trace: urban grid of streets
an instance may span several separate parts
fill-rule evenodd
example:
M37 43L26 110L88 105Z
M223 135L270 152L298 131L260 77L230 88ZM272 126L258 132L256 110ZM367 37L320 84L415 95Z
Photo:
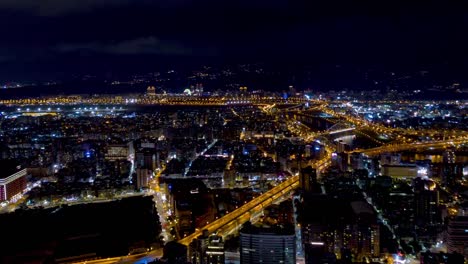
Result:
M290 196L290 191L298 185L298 178L296 174L277 186L223 217L218 219L202 228L197 229L196 232L179 240L180 243L187 245L195 238L201 234L201 230L205 229L225 236L238 230L243 223L250 220L255 220L261 212L263 208L273 203L277 203ZM325 113L345 119L348 122L356 129L363 127L374 130L381 133L387 133L396 138L397 143L393 143L370 149L356 150L359 152L363 152L369 155L376 155L387 152L392 152L418 148L442 147L443 148L468 143L468 138L467 133L463 133L456 135L451 135L448 139L419 142L415 142L405 136L410 135L414 135L418 131L401 129L391 129L381 125L371 124L365 120L340 114L326 108L326 103L320 103L318 108ZM168 217L172 211L170 205L167 201L167 194L164 192L165 188L160 188L158 179L164 169L155 172L155 177L151 184L155 199L157 208L163 228L162 235L166 242L177 239L171 234L171 230L175 225L177 220L172 221L168 221ZM162 256L162 250L158 249L145 253L102 260L90 261L84 263L145 263L148 261ZM307 140L312 140L321 135L311 132L310 129L294 119L285 118L281 119L288 124L288 128L297 136ZM323 171L326 167L330 165L331 155L334 149L332 144L326 144L326 157L322 160L317 161L311 164L318 172ZM264 112L272 114L272 118L278 114L284 114L280 111L273 114L274 104L259 106ZM303 257L303 253L299 250L297 253L299 262ZM416 262L413 256L412 258L407 258L407 262L411 263ZM380 213L378 216L384 224L386 222Z

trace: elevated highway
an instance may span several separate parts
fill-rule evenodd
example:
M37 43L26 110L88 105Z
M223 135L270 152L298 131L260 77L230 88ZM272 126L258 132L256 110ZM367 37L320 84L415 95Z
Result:
M215 232L219 233L218 230L226 226L234 225L237 226L241 225L245 222L250 220L250 216L253 215L264 208L270 205L284 195L287 195L291 191L298 186L299 182L298 176L292 176L292 177L274 187L274 188L255 198L237 209L199 229L190 235L185 237L178 242L185 245L189 245L191 241L201 235L203 230L208 230L209 234Z
M370 156L377 155L387 152L393 152L402 151L421 148L427 148L431 147L438 148L445 148L459 145L464 144L468 144L468 137L460 137L462 138L454 139L443 140L424 142L403 143L399 144L389 144L384 146L368 149L350 151L350 153L362 153L366 154Z
M298 186L299 182L298 176L293 176L267 192L257 197L234 211L215 221L199 229L194 233L179 240L180 244L189 245L191 241L201 235L203 230L207 229L210 233L220 231L221 235L229 234L232 230L236 230L239 226L248 221L254 216L256 212L280 199ZM447 147L464 144L468 144L468 136L456 139L427 142L422 142L398 144L393 144L371 149L356 150L352 152L364 153L368 155L377 155L381 153L395 151L400 151L418 148L439 147ZM126 261L140 257L140 260L146 258L151 255L156 255L156 251L152 251L145 254L141 254L137 256L121 257L97 260L88 263L126 263ZM327 157L313 164L319 172L325 168L330 164L331 156L327 154Z
M194 233L179 240L180 244L189 245L191 241L199 236L206 230L210 233L218 232L218 234L223 235L230 233L231 229L225 230L221 234L217 231L226 226L230 226L232 228L239 228L244 223L250 220L251 216L253 216L264 208L272 204L287 195L299 185L299 176L292 176L292 177L274 187L270 190L255 198L237 209L226 215L199 229ZM327 157L312 164L319 171L323 169L330 164L331 155L327 155Z

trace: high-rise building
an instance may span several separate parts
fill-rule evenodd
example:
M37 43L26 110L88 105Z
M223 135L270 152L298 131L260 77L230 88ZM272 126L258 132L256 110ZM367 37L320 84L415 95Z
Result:
M452 164L456 163L456 157L455 153L453 149L447 149L443 154L443 162L445 163Z
M350 147L347 143L342 141L341 139L340 141L336 142L337 152L337 153L341 153L349 150L350 148Z
M315 169L310 166L308 166L308 167L300 169L299 178L299 185L301 190L305 192L310 192L314 190L317 185L317 173Z
M209 264L224 264L225 262L224 242L221 236L213 235L209 237L208 245L205 253L207 261L206 263Z
M1 168L0 175L0 201L15 200L18 196L22 194L26 188L26 183L27 169L22 167L14 161L8 160L0 160L0 167Z
M136 182L136 187L137 189L146 188L149 186L149 180L152 172L150 170L142 168L137 168L136 171L136 177L137 175Z
M332 164L331 164L333 168L335 168L342 172L345 171L347 171L348 159L348 154L344 152L341 152L337 153L332 153L332 161L331 159Z
M447 149L443 154L442 180L442 184L446 186L453 186L456 182L456 180L461 178L463 175L463 168L462 164L457 164L456 160L456 156L454 150L452 149Z
M414 181L414 188L415 210L414 212L416 223L421 224L426 224L431 225L440 223L439 202L439 192L436 183L430 180L424 180L420 178L416 178Z
M296 241L294 227L281 227L277 226L273 227L260 227L254 226L248 222L242 227L240 234L240 250L241 264L275 263L294 264L296 263Z
M311 145L307 145L306 144L305 149L304 153L306 158L312 157L311 156L311 151L312 147Z
M398 165L386 164L381 166L381 175L385 176L389 176L393 178L401 178L412 179L418 176L418 167L414 164L400 164Z
M229 168L224 170L223 179L223 181L224 187L231 188L232 188L235 186L236 182L236 172L233 168Z
M127 160L130 156L134 155L134 153L133 142L130 142L126 144L114 144L110 145L107 147L107 151L105 154L105 159L108 160L112 161L119 160Z
M170 242L166 243L163 250L163 254L162 263L184 264L188 263L187 262L187 247L174 241L168 241Z
M447 234L448 234L447 243L447 248L449 253L454 253L456 252L462 254L466 258L468 258L468 216L457 216L449 220Z
M305 259L305 263L332 263L338 259L345 263L351 253L361 261L364 257L370 258L379 256L380 252L380 228L375 213L370 205L365 201L358 200L348 203L343 198L334 198L327 195L308 194L304 195L299 217L301 228L301 236Z
M350 203L354 213L354 224L352 228L351 249L357 256L368 257L376 257L380 255L380 228L376 220L376 216L374 211L370 205L365 201L355 201Z
M156 96L156 88L153 86L148 86L146 95L149 96Z
M350 165L353 170L362 169L364 169L364 158L362 153L352 153L349 158L350 160Z
M383 153L381 156L380 164L383 165L399 165L401 162L401 154L399 153Z
M201 83L197 83L195 87L195 94L200 95L204 94L203 93L203 84Z
M189 259L191 263L196 264L224 264L224 243L222 237L215 235L209 235L207 230L204 230L202 235L192 241L189 246Z
M155 150L153 149L148 149L144 148L146 149L141 149L135 153L135 165L138 167L153 170L156 168L156 157Z

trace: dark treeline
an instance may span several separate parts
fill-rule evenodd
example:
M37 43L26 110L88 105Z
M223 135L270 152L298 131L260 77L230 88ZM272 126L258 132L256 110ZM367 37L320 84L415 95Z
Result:
M23 263L33 259L47 262L66 257L87 254L95 254L100 257L106 257L120 255L125 255L129 252L129 248L138 245L146 246L158 239L161 228L152 197L132 197L113 202L84 204L57 208L28 210L18 210L13 213L5 214L0 214L2 250L0 250L0 263Z

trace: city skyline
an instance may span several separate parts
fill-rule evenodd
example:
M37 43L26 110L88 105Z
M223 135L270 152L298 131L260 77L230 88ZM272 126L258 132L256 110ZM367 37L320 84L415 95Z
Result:
M468 52L468 8L461 3L436 1L416 2L401 1L207 0L0 0L0 220L2 245L0 263L163 264L464 264L468 258Z

